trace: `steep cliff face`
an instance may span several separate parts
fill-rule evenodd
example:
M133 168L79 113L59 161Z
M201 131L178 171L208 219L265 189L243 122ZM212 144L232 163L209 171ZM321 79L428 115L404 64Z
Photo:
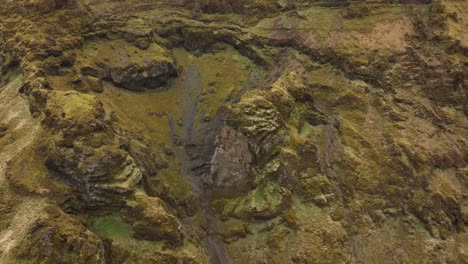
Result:
M344 1L258 0L254 1L74 0L3 0L0 17L0 263L468 263L468 236L465 228L468 221L468 84L466 80L468 60L468 2L459 0L411 1Z

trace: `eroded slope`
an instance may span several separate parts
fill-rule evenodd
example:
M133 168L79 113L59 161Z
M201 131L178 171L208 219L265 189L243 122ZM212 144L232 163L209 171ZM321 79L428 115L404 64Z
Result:
M0 251L6 263L426 263L467 263L468 253L465 226L468 220L467 184L468 138L466 83L467 24L466 1L264 1L92 1L24 0L5 2L1 13L0 92L0 158L0 212Z

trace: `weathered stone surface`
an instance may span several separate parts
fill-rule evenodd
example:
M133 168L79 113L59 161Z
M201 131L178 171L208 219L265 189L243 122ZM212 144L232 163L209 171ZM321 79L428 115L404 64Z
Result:
M89 202L84 206L112 205L121 204L123 196L132 192L135 185L141 178L141 172L124 148L125 144L124 139L114 135L109 130L109 121L105 119L105 114L102 105L97 98L91 95L81 96L76 92L57 92L49 95L46 106L44 124L61 131L55 135L46 166L53 170L60 173L65 181L79 192L81 197Z
M249 137L260 141L277 131L277 130L281 125L280 115L273 104L264 97L260 95L252 93L244 96L244 100L234 106L231 110L232 118L228 120L234 127L238 128Z
M250 171L252 159L252 155L249 149L247 139L242 133L237 131L230 127L227 126L222 128L216 139L216 149L211 160L211 167L210 176L208 183L212 188L216 189L221 188L221 189L242 190L249 180Z
M161 199L154 197L149 197L141 195L137 195L136 200L138 204L133 210L138 220L133 225L134 235L136 238L150 240L165 240L176 245L181 244L184 236L183 233L183 226L177 219L177 218L166 211L164 203Z
M181 1L4 0L0 9L0 242L0 257L9 263L439 263L467 263L467 108L466 56L467 52L467 1L444 0L426 1L280 1L272 0L238 1Z
M73 263L90 263L101 264L106 263L106 259L103 244L99 237L88 230L78 221L62 212L57 208L51 207L47 207L45 216L38 219L31 228L19 247L15 249L14 253L17 257L17 263L58 263L62 262Z
M83 50L87 62L90 64L81 65L81 74L85 75L89 75L111 81L116 85L131 90L135 90L154 89L163 86L168 80L177 75L174 63L167 50L156 44L151 44L143 50L132 46L128 43L124 41L105 41L107 42L88 43Z
M223 210L223 214L243 219L250 219L254 218L261 219L269 219L278 215L290 205L291 194L288 190L272 184L269 184L265 186L261 186L250 192L246 197L238 198L226 204Z

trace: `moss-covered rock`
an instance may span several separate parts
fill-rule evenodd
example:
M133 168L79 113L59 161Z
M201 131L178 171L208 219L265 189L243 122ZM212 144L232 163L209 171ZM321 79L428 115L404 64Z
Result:
M225 241L228 242L234 241L240 238L246 237L249 233L248 226L249 225L241 220L234 219L230 219L222 224L222 228L223 232L222 235Z
M76 92L53 92L48 98L46 108L46 115L43 122L57 132L51 145L46 164L49 169L55 172L78 192L80 197L88 201L85 207L91 207L106 204L122 204L124 197L132 192L135 185L141 178L141 172L125 148L125 140L111 133L109 126L110 122L106 117L102 104L95 96L80 94Z
M290 191L277 185L268 182L265 186L261 186L251 192L245 197L238 198L228 202L224 207L223 214L242 219L269 219L281 214L283 210L287 209L291 202L291 195Z
M269 135L277 131L281 125L282 120L280 114L276 109L273 103L268 100L258 92L252 92L245 95L241 101L230 109L231 113L231 118L227 121L233 126L240 129L243 133L247 135L251 138L255 139L259 142Z
M203 263L213 262L234 263L358 263L415 262L466 263L466 177L467 157L466 42L466 1L304 1L262 0L248 1L156 1L20 0L3 2L0 11L0 237L0 255L7 263L103 262L122 263ZM50 204L58 204L71 215L50 212ZM102 242L95 236L74 219L79 219L102 238Z
M106 263L106 259L105 255L103 242L97 236L87 229L78 221L72 217L62 212L58 208L50 206L45 209L47 214L36 221L19 247L15 248L14 253L17 257L18 263L50 263L64 262L73 263L98 263L96 264Z
M177 245L182 244L184 236L182 224L178 221L176 217L166 211L164 202L158 198L154 197L149 197L142 195L136 195L136 201L137 205L132 209L138 220L133 225L134 237L149 240L166 240L170 243Z
M83 47L84 61L79 65L81 74L86 75L103 78L112 82L116 85L131 90L135 90L154 89L163 86L169 79L177 74L173 59L169 56L169 52L161 46L153 44L143 50L130 45L126 42L119 40L113 41L105 41L94 43L86 43Z

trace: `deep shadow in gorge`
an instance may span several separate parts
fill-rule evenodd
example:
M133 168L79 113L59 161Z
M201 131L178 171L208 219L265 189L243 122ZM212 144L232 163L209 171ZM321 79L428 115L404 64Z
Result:
M466 191L468 175L467 67L468 1L451 0L397 1L207 0L118 0L7 0L0 9L0 106L0 158L0 218L0 262L9 264L64 263L114 264L149 263L187 264L250 263L289 264L296 263L442 263L468 263L468 205Z
M182 164L182 174L190 183L194 192L198 194L200 198L200 209L201 217L205 223L205 230L203 230L206 248L211 260L211 264L229 264L231 261L227 253L224 242L221 237L216 218L211 210L210 189L205 183L204 180L210 172L210 161L215 149L215 138L224 123L225 110L218 109L216 116L211 120L201 120L204 117L197 116L198 111L197 108L199 98L203 89L202 84L202 74L198 71L194 65L190 65L183 75L183 119L183 148L175 150ZM196 126L196 119L203 121ZM169 121L172 128L174 126L173 121ZM174 138L174 129L171 129L173 134L170 138ZM176 146L173 141L171 145Z

